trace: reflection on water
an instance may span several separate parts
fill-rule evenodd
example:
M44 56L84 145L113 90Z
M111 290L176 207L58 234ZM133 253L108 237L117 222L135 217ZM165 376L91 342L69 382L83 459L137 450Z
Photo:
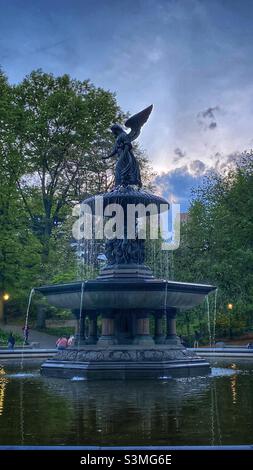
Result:
M241 373L241 371L237 369L235 370L230 369L232 368L213 367L211 372L211 376L213 377L224 376L233 376L236 374Z
M0 369L0 444L79 445L187 445L253 444L253 400L252 396L253 378L253 368L249 365L237 362L236 364L215 364L210 377L204 377L173 379L163 378L159 381L102 381L96 382L80 381L78 376L73 380L48 379L39 375L38 370L32 371L24 367L24 376L20 377L19 369L11 371L6 367Z
M3 413L4 405L5 394L5 391L8 379L6 377L4 368L0 366L0 417Z
M74 382L77 381L83 381L87 380L83 377L79 376L75 376L71 378L72 383L74 380Z

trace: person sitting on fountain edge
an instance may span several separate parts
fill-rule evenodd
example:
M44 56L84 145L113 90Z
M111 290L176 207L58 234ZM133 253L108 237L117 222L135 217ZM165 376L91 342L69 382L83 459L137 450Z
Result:
M75 338L74 335L72 335L68 337L67 341L67 345L68 347L71 346L69 347L73 346Z
M56 342L56 346L58 349L59 350L63 350L67 348L68 344L68 339L65 337L63 336L59 338Z

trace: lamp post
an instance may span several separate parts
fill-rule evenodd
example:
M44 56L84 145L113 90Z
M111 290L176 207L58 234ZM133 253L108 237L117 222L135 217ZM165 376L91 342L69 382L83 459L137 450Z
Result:
M233 309L233 305L232 303L228 303L227 306L227 308L229 312L229 335L231 339L232 336L231 320L231 313Z
M6 292L4 292L0 294L0 322L5 322L5 318L4 311L5 302L6 302L10 299L10 295Z

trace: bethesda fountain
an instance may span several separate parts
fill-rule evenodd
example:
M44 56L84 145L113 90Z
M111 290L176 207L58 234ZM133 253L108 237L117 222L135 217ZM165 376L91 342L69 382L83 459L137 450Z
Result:
M115 189L101 195L104 211L110 204L118 204L122 207L124 215L124 224L121 238L114 237L105 241L105 253L107 262L96 279L39 287L35 290L44 295L50 304L56 307L70 309L76 314L78 327L74 346L57 352L54 357L42 364L41 371L43 375L70 378L74 376L80 376L90 379L152 379L175 376L201 375L209 372L210 368L208 363L191 352L185 349L176 333L176 317L178 312L195 307L203 301L207 294L214 290L215 286L158 279L145 264L145 240L140 238L137 231L130 240L127 235L128 205L141 204L146 208L152 203L161 212L161 207L168 206L168 202L163 198L143 189L138 162L133 152L132 141L137 138L143 125L147 120L152 110L152 105L128 119L124 125L132 130L127 134L120 125L114 124L111 129L115 139L115 144L111 154L107 158L118 156L115 171ZM96 195L83 201L95 214ZM154 318L154 336L150 334L150 316ZM85 336L85 322L88 318L90 332ZM101 324L101 333L98 337L98 317Z

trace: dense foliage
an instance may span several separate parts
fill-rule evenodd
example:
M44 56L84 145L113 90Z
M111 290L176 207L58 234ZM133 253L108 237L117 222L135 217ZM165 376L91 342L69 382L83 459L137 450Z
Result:
M146 245L146 257L147 263L158 277L186 282L195 282L211 284L218 287L217 292L209 296L205 303L194 310L183 312L177 316L178 332L185 337L192 346L196 337L200 338L200 342L208 342L212 343L219 338L227 338L242 334L246 332L253 334L253 180L253 152L248 152L238 157L237 163L223 174L211 173L204 178L202 186L193 192L191 204L186 219L181 225L181 236L180 247L174 251L161 251L161 240L149 241Z
M38 70L28 75L21 83L11 86L3 72L0 72L0 181L1 185L0 204L0 222L1 226L0 249L0 300L4 292L10 293L10 300L6 306L10 312L23 313L28 292L31 287L45 283L75 279L77 274L76 261L76 252L71 244L72 207L89 195L108 190L111 186L113 180L111 168L114 162L105 163L101 157L110 151L112 144L112 137L109 129L113 122L121 122L125 117L118 106L113 93L94 86L89 80L81 81L72 79L67 75L56 77ZM146 160L141 152L137 149L144 176L148 181L149 169Z
M189 211L187 223L183 224L180 248L174 254L175 267L175 274L177 278L186 281L210 283L218 287L217 300L217 332L219 336L238 334L246 330L253 329L253 189L253 153L247 153L240 157L235 167L223 175L212 174L206 178L202 186L196 191ZM198 321L195 328L201 327L201 322L206 324L206 308L202 314L198 313ZM212 305L211 318L213 314L214 305Z

